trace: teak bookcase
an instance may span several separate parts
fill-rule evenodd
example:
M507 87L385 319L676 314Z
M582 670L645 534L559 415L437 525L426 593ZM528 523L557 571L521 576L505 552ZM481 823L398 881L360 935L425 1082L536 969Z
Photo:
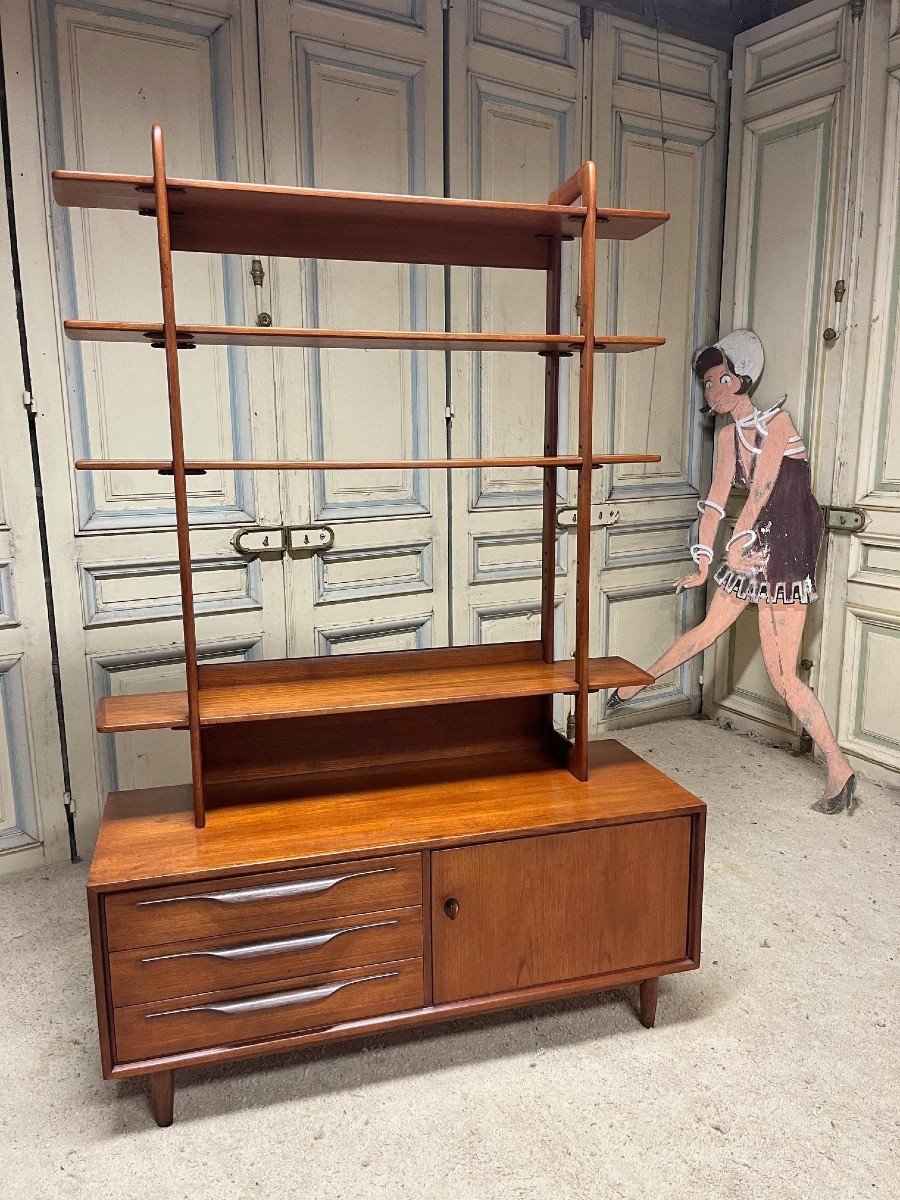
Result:
M189 730L192 784L114 793L108 799L87 888L104 1077L150 1074L156 1121L172 1122L175 1067L257 1055L640 981L642 1022L653 1024L659 975L699 966L705 807L699 800L612 740L588 745L589 693L652 679L624 659L588 657L591 481L596 466L659 461L653 454L593 454L593 356L659 346L663 338L595 334L595 240L637 238L668 220L666 213L597 208L595 166L588 161L542 205L361 194L168 178L160 126L152 127L153 177L53 172L54 196L62 206L131 210L157 220L163 323L66 320L69 338L141 342L165 350L172 449L170 461L86 460L78 470L154 470L173 478L186 662L186 691L104 698L98 706L97 729L106 733L168 728ZM499 465L543 468L542 629L540 641L283 661L198 665L192 585L187 477L213 469L337 470L376 467L444 469ZM197 346L222 344L531 352L545 357L544 447L542 456L369 462L185 460L178 352ZM530 268L546 272L546 331L535 334L391 332L183 325L175 320L172 251ZM553 660L556 476L560 467L577 472L575 653L572 660ZM577 355L579 367L578 453L559 453L559 361ZM561 333L561 242L580 239L580 333ZM553 730L552 696L574 696L574 742Z

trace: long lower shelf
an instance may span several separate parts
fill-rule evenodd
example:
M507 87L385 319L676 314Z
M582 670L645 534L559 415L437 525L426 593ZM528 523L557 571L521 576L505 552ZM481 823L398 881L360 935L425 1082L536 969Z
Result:
M217 665L200 667L200 719L203 726L283 718L398 709L423 706L578 692L573 661L542 662L539 643L511 643L503 645ZM97 727L100 732L115 733L137 730L187 727L188 716L186 692L164 692L155 694L103 697L97 707ZM620 657L591 659L588 685L590 691L654 682L650 675Z

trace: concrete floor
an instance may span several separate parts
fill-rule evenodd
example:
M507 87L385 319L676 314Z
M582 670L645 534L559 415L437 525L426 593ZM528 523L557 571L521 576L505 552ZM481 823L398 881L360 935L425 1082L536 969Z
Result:
M166 1131L153 1126L143 1083L100 1080L83 892L86 868L59 867L8 880L0 886L3 949L0 963L0 1194L4 1199L229 1200L233 1198L528 1200L681 1200L900 1197L900 1053L898 1049L898 825L900 793L865 782L858 814L829 818L807 810L823 785L816 765L703 722L683 720L628 731L621 739L708 801L709 815L702 968L661 982L657 1028L645 1032L633 1015L637 988L419 1033L176 1075L176 1123Z

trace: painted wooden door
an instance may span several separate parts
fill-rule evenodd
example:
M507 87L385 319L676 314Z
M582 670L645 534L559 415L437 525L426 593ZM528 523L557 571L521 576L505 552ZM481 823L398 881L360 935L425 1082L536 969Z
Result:
M0 344L3 348L3 369L0 373L0 424L3 430L3 450L0 456L0 872L38 865L44 859L63 858L68 845L57 719L51 667L47 604L44 585L27 409L26 379L21 352L13 281L12 250L6 204L0 206Z
M674 592L674 580L690 571L691 531L709 472L709 439L699 414L699 397L690 368L693 351L715 334L720 260L726 87L724 54L608 15L598 16L594 37L592 146L603 188L601 204L668 210L672 218L663 228L633 243L601 243L598 258L598 320L609 332L664 335L667 344L658 350L628 356L599 358L596 382L594 445L599 452L659 452L659 465L607 468L597 473L595 500L619 513L617 523L594 531L591 644L593 655L619 654L645 667L702 616L703 599L694 591ZM616 727L696 711L700 703L700 663L692 662L662 678L616 716ZM593 700L592 729L595 734L607 728L600 698Z
M880 0L867 5L857 35L858 77L855 138L858 170L849 191L853 237L845 306L834 325L847 344L843 402L839 413L833 504L863 510L867 522L859 533L834 533L829 539L818 689L844 750L865 772L896 786L900 769L900 725L895 690L900 669L900 332L900 2Z
M721 310L721 331L748 326L758 333L766 350L766 367L753 401L764 409L787 393L787 407L810 453L814 493L821 504L832 500L846 339L826 332L844 324L835 284L848 278L852 244L848 170L854 97L851 87L859 34L849 6L836 0L817 0L736 38L735 48ZM712 715L788 744L800 744L801 730L769 683L759 648L756 607L750 605L730 632L706 654L705 709ZM817 686L822 605L814 605L810 611L801 659L811 670L810 685ZM827 546L817 571L820 594L826 585L830 568Z
M267 179L282 184L389 193L442 194L442 15L439 0L292 2L276 0L260 6L264 139ZM404 649L447 644L446 485L443 475L425 470L377 471L286 473L282 479L283 511L288 525L327 524L335 530L334 545L326 553L285 558L288 654L295 655ZM280 446L286 458L442 458L444 451L444 354L411 351L287 350L274 355ZM279 260L269 264L273 323L355 329L442 330L444 325L442 269L404 264Z
M88 851L107 790L176 782L189 776L186 735L162 732L99 737L94 731L94 707L102 694L184 687L182 636L171 480L144 473L80 474L72 468L77 457L168 457L169 445L164 367L160 352L144 347L66 343L61 334L62 317L158 320L160 299L154 224L129 214L56 209L49 196L49 172L55 167L149 173L151 121L165 125L169 171L177 175L246 179L262 178L254 10L243 0L216 0L160 5L139 0L71 5L46 0L30 10L25 0L9 0L4 10L4 44L10 100L13 189L23 261L23 296L39 428L71 773L80 845ZM229 546L236 526L281 523L281 504L274 476L221 472L190 481L200 657L208 661L285 653L283 573L280 561L245 562ZM181 356L184 419L189 452L218 457L274 455L276 449L272 360L226 349L201 349ZM176 262L177 309L182 320L241 323L254 302L246 260L194 255Z
M499 5L489 0L476 0L450 9L450 193L455 196L546 203L549 193L576 170L583 158L584 53L577 6L566 2ZM452 473L452 585L453 639L457 645L540 638L540 609L542 473L538 469L490 468ZM455 456L540 455L543 451L544 401L544 360L535 354L455 354L452 363L448 442ZM526 270L453 268L451 272L452 328L469 331L529 332L545 330L545 274ZM568 535L557 537L556 649L560 657L573 646L574 574ZM560 453L574 443L578 375L563 358L561 370ZM564 247L562 330L575 329L572 247ZM574 481L560 471L558 501L561 506L574 502Z

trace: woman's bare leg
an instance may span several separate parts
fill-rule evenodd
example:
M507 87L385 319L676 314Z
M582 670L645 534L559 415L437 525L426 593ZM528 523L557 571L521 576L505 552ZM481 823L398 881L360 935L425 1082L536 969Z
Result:
M681 637L646 670L656 680L706 649L734 623L747 604L747 600L741 600L732 594L717 589L705 618L701 623ZM619 688L618 693L622 701L633 699L646 685Z
M761 646L767 671L773 686L808 732L825 758L828 774L824 796L828 797L836 795L853 772L840 750L821 704L813 692L797 675L797 663L806 616L806 606L801 604L766 603L762 600L759 604L759 626Z

